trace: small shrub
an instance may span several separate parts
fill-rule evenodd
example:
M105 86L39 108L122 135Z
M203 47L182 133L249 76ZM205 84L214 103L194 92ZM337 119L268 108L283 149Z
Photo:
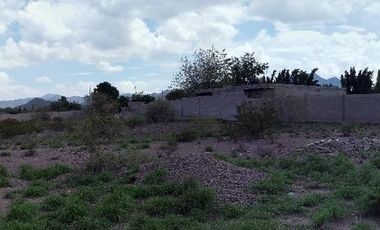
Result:
M2 157L7 157L11 156L11 152L7 151L3 151L5 152L1 152L0 155Z
M89 208L87 204L81 199L77 197L69 197L65 199L65 203L63 207L64 208L59 209L57 216L58 220L64 223L71 223L76 220L78 220L83 217L88 215L90 209Z
M10 182L8 178L3 176L0 176L0 188L10 187Z
M63 131L66 127L66 125L64 121L61 117L54 117L49 124L49 128L52 130L57 131Z
M123 191L115 191L105 197L98 207L99 213L104 217L112 222L116 223L126 219L131 213L130 212L134 205L134 202L132 198Z
M169 197L154 197L147 199L144 203L144 210L148 215L153 216L164 216L171 213L175 213L177 205L177 201L175 198Z
M7 169L4 167L6 166L0 165L0 176L7 177L9 175Z
M326 197L324 195L318 194L308 194L299 201L299 203L301 206L308 207L313 207L321 203L325 200Z
M164 101L156 101L149 106L147 111L146 116L148 122L156 123L163 122L170 122L174 120L174 117L175 113L173 109L169 103Z
M212 190L208 189L200 189L193 191L189 191L184 194L179 201L179 205L180 213L184 214L189 213L197 209L199 209L203 210L209 208L213 205L214 205L215 198L215 194Z
M197 139L197 132L193 131L195 130L188 129L184 129L186 130L182 130L180 133L176 134L176 138L178 142L191 142Z
M357 223L357 225L356 223L352 229L353 230L374 230L377 228L373 225L368 223Z
M71 170L68 166L62 165L56 165L41 169L35 169L32 167L28 165L22 165L20 168L20 178L23 179L28 180L49 179L53 179L63 174L65 174L71 171Z
M25 203L21 201L15 201L17 202L13 203L7 215L6 214L6 219L9 220L20 221L24 222L29 221L34 219L38 208L36 205L28 203Z
M32 157L36 155L36 150L37 144L35 140L34 140L32 136L27 142L27 143L24 144L24 146L26 150L26 152L24 154L25 157Z
M0 121L0 136L3 138L11 138L15 136L22 135L31 134L35 132L40 132L43 130L43 126L37 124L37 122L32 120L33 121L20 121L12 119L8 119L6 120Z
M145 124L145 120L144 117L140 116L131 116L133 117L129 117L126 121L126 123L127 127L131 128L135 128L141 126Z
M42 202L41 207L44 211L54 211L59 209L64 206L65 202L65 200L62 196L58 195L53 195L48 197Z
M164 183L166 181L167 173L164 169L158 169L156 170L146 177L144 178L143 183L149 185L156 185Z
M325 203L314 213L312 217L313 223L319 226L323 225L323 224L331 221L336 219L344 217L346 214L346 207L338 201L334 200L330 200Z
M206 152L213 152L213 147L211 146L207 146L205 149Z
M377 189L377 191L369 191L362 193L356 201L359 207L365 214L374 216L378 216L380 213L380 193Z
M256 182L251 188L253 191L261 193L278 194L282 192L286 192L288 188L290 183L289 178L285 175L281 173L274 173L267 179L260 181Z
M342 124L341 131L344 137L348 137L357 132L357 126L353 124L344 124L343 126Z
M268 134L269 130L273 130L274 125L278 123L278 115L277 111L273 105L269 104L265 104L260 107L255 107L245 102L243 105L237 107L238 114L236 117L236 122L229 128L231 137L240 137L244 136L249 137L259 137L265 134L269 135Z
M240 218L242 216L246 213L246 210L242 207L241 206L229 204L224 206L219 209L220 214L224 217L223 218L227 219L227 220Z
M46 195L48 192L47 187L44 185L40 183L33 183L25 189L23 193L24 193L24 196L28 198L35 197L40 197Z

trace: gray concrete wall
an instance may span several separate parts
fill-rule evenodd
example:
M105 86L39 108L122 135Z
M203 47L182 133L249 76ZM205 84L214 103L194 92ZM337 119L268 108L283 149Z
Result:
M344 96L305 96L306 103L306 120L313 122L340 122L344 121Z
M170 102L176 113L177 118L206 117L234 120L237 113L237 106L241 106L244 102L248 102L255 106L259 106L264 102L270 101L278 108L281 120L287 122L361 122L380 123L380 94L360 95L345 95L345 91L341 89L328 88L285 85L267 85L268 89L273 90L273 96L263 95L257 98L248 97L244 90L264 86L257 85L253 86L231 87L224 89L212 89L212 96L207 96L189 97ZM132 107L131 112L142 113L146 112L147 105L143 104L135 104L136 108Z
M376 123L380 123L380 94L370 94L366 95L345 95L345 121L350 122L361 122Z

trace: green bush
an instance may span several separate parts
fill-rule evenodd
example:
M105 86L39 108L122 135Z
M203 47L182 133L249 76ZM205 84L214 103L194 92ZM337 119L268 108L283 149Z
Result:
M42 131L44 127L40 125L35 121L20 121L12 119L8 119L6 120L0 121L0 136L3 138L11 138L18 135L22 135L31 134L35 132L37 132L37 133Z
M47 197L41 204L41 208L46 211L54 211L59 209L64 206L65 202L65 200L62 196L58 195L54 195Z
M24 196L28 198L35 197L40 197L46 195L48 192L47 186L41 183L36 182L34 183L33 183L25 189L24 190Z
M131 213L132 209L134 206L134 201L126 192L122 191L115 191L105 197L98 207L98 208L100 215L111 221L116 223L122 221L122 220L126 220Z
M157 217L160 216L164 216L171 213L176 213L177 203L178 202L175 198L171 197L151 197L153 198L148 198L144 203L144 210L148 215Z
M57 217L60 222L67 223L71 223L74 221L78 220L83 217L88 216L90 208L83 200L79 198L74 196L75 197L69 197L65 199L65 203L63 207L62 208L58 210Z
M20 221L24 222L32 220L35 218L38 208L37 206L33 204L27 203L20 201L16 201L16 202L12 204L6 216L7 221L12 220Z
M178 142L191 142L197 139L197 132L193 130L189 129L186 129L176 134L176 138Z
M174 100L178 100L184 97L188 96L188 92L187 94L186 91L182 89L176 89L172 90L165 96L166 100L170 100L168 101Z
M6 157L11 156L11 152L7 151L4 151L0 153L1 158L2 157Z
M312 217L313 223L317 225L318 226L323 225L323 224L336 219L344 217L347 213L346 210L347 210L345 206L340 202L335 200L330 200L328 201L327 201L314 213Z
M154 171L146 177L145 176L144 181L143 179L144 184L151 185L158 185L164 183L166 181L167 173L164 169L158 169Z
M10 182L8 178L3 176L0 176L0 188L10 187L8 186L10 186Z
M6 166L0 165L0 176L8 177L7 176L9 175L6 168L4 167Z
M243 105L237 107L238 114L236 117L236 122L229 128L230 136L235 137L254 137L254 138L262 136L265 134L270 136L273 128L279 121L278 117L278 113L274 106L270 104L264 104L259 107L252 106L248 103L244 103Z
M141 126L145 124L145 118L142 116L131 116L133 117L129 117L126 121L126 123L127 127L131 128L135 128Z
M189 191L184 194L179 201L178 207L180 211L180 213L184 214L189 213L197 209L201 209L202 210L212 207L214 204L215 198L215 194L212 190L208 189L197 189L199 190Z
M49 179L53 179L63 174L69 173L71 170L68 166L62 165L56 165L41 169L36 169L28 165L22 165L20 168L20 178L23 179L28 180Z
M252 185L251 189L256 192L262 193L277 194L284 192L288 189L290 181L289 180L287 176L281 173L274 173L267 179L260 181L259 181Z
M165 122L170 122L174 120L174 117L175 113L169 102L163 101L156 101L149 106L147 110L146 117L148 122L154 123Z

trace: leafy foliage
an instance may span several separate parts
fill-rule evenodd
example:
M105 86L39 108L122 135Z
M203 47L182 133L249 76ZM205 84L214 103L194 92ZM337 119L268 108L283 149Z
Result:
M345 71L344 75L341 76L341 81L342 87L346 88L347 94L368 94L372 92L372 87L373 83L372 81L373 71L369 71L368 68L359 71L358 75L355 67L351 67L349 71Z
M161 122L169 122L174 120L174 115L175 113L173 109L169 103L164 101L156 101L149 106L147 111L146 116L148 122L156 123Z
M245 103L237 108L238 113L236 122L232 126L230 131L231 131L230 135L236 137L246 136L247 137L258 137L264 134L268 134L268 130L271 130L278 121L278 115L276 110L273 105L269 104L264 104L259 107L252 106L247 103Z
M149 94L145 94L142 92L138 93L136 93L131 96L131 101L134 102L145 102L143 103L147 104L151 102L155 101L155 98Z
M117 88L113 86L109 83L108 82L104 82L99 84L98 84L94 90L94 93L99 94L103 94L110 98L111 99L116 100L119 96L119 92Z
M188 95L185 90L181 89L174 89L172 90L165 96L166 100L170 100L169 101L173 100L177 100L187 96Z
M276 77L276 71L274 71L271 77L272 78L267 78L263 80L263 82L268 83L284 84L303 85L310 86L314 86L318 85L318 80L314 80L315 75L318 70L319 69L315 68L309 73L303 70L298 69L294 69L294 70L290 72L290 70L286 69L281 70Z

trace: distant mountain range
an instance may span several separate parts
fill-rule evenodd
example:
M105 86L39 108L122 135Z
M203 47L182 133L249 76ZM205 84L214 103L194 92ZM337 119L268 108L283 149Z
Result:
M35 98L25 98L21 99L11 100L0 101L0 108L6 108L8 107L13 108L21 106L27 108L34 106L33 107L37 106L38 107L45 105L50 104L50 102L56 101L62 97L61 95L55 94L47 94L43 96ZM77 102L75 103L83 104L84 101L84 97L77 96L73 96L71 97L67 97L68 102Z
M326 79L321 77L318 75L317 75L313 78L316 80L318 80L318 84L322 86L323 85L330 85L330 84L332 85L340 88L341 87L341 83L339 78L335 77L330 78Z

